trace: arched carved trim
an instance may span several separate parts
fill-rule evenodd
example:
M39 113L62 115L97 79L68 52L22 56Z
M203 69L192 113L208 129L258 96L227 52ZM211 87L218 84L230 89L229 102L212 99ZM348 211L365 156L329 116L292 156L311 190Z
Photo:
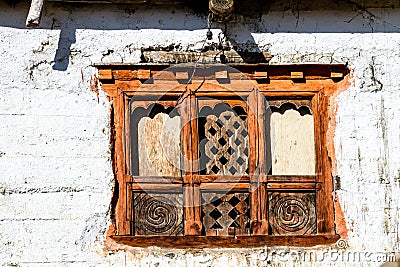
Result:
M297 106L295 103L288 101L285 102L280 102L279 105L270 105L271 111L274 112L280 112L278 113L283 114L288 110L295 110L300 113L301 116L307 115L312 115L312 111L309 105L301 105L297 104Z

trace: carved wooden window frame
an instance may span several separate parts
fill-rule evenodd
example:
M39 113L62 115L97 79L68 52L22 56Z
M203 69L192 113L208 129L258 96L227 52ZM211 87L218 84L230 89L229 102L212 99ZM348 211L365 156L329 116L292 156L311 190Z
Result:
M306 246L334 243L340 238L335 232L334 213L332 194L333 189L330 159L328 153L327 133L329 126L329 112L330 98L341 87L348 72L344 65L306 65L298 66L238 65L234 66L252 80L258 89L239 88L234 92L223 89L224 85L214 81L210 83L193 82L188 85L178 83L172 92L162 92L163 97L169 101L177 101L189 89L197 92L184 97L182 108L190 111L181 114L188 123L183 128L183 135L191 139L183 138L182 146L187 159L193 159L198 152L197 123L196 119L197 103L196 98L202 96L212 96L223 100L238 95L246 97L246 104L252 107L255 113L247 115L250 122L248 126L249 138L250 148L255 150L249 154L249 175L236 180L233 190L249 190L252 210L251 217L251 235L217 236L201 236L201 206L199 194L203 190L215 189L216 184L211 183L218 177L199 175L195 166L189 166L190 170L183 175L183 179L173 179L164 187L164 191L183 190L185 204L184 213L184 236L132 236L131 222L132 190L151 190L160 186L163 181L149 184L147 180L143 180L139 177L132 177L129 172L129 147L124 141L129 134L127 130L129 123L128 103L145 81L168 66L165 65L99 65L98 67L103 89L112 101L112 138L113 166L116 179L116 185L112 206L112 222L109 235L113 240L127 245L143 247L155 245L165 247L183 248L192 247L253 247L269 245L283 245ZM301 101L307 99L313 115L316 159L316 175L302 176L286 176L268 175L265 164L263 148L265 140L259 136L262 132L256 129L264 129L262 115L265 109L264 96L267 100L274 99ZM267 215L267 194L274 192L316 192L316 235L270 235ZM151 102L153 97L159 97L162 93L150 90L142 92L143 100ZM220 178L218 186L228 185L232 180ZM258 125L252 122L258 120Z

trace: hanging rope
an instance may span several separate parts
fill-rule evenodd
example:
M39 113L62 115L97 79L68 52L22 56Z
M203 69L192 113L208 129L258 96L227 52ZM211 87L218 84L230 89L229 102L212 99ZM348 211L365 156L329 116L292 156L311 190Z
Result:
M203 80L199 86L194 90L193 91L189 89L189 84L191 84L199 62L200 62L201 57L206 43L209 38L209 33L211 32L212 20L212 16L211 11L208 15L207 20L207 34L203 42L197 59L194 64L193 71L188 80L186 84L185 89L179 97L177 101L178 105L182 103L187 97L196 93L201 87L205 82L205 78L203 76Z

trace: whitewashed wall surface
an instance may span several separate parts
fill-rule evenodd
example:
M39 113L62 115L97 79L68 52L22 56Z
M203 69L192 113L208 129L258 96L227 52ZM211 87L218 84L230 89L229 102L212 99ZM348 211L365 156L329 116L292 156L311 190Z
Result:
M336 246L319 246L308 249L292 247L269 247L253 249L226 249L180 250L157 248L130 248L109 252L104 242L110 219L110 206L114 183L111 163L109 102L101 89L99 97L90 90L90 80L96 72L95 63L138 63L141 59L141 48L172 46L175 51L199 51L206 36L207 16L180 5L163 7L140 5L78 5L46 2L40 27L33 29L25 29L25 21L29 6L28 2L12 3L0 2L0 263L5 266L246 266L382 266L399 266L394 263L383 263L400 257L400 197L400 10L397 4L363 8L351 1L334 1L343 3L339 9L317 5L315 9L298 9L299 1L289 1L291 7L268 10L256 17L238 16L235 22L227 24L230 37L242 48L254 49L271 54L270 64L313 63L346 63L351 70L350 87L336 97L336 127L334 133L336 168L334 175L341 181L335 192L343 210L348 229L347 248L338 251ZM213 24L213 39L207 43L216 42L223 25ZM301 256L307 253L317 254L310 260L303 260ZM354 253L348 257L336 256L340 253Z

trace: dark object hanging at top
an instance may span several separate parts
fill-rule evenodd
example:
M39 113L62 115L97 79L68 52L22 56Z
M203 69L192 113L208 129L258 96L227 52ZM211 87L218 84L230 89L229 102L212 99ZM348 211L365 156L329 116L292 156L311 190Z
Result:
M209 8L213 15L213 19L214 21L223 22L230 20L233 14L234 6L234 0L209 0Z

